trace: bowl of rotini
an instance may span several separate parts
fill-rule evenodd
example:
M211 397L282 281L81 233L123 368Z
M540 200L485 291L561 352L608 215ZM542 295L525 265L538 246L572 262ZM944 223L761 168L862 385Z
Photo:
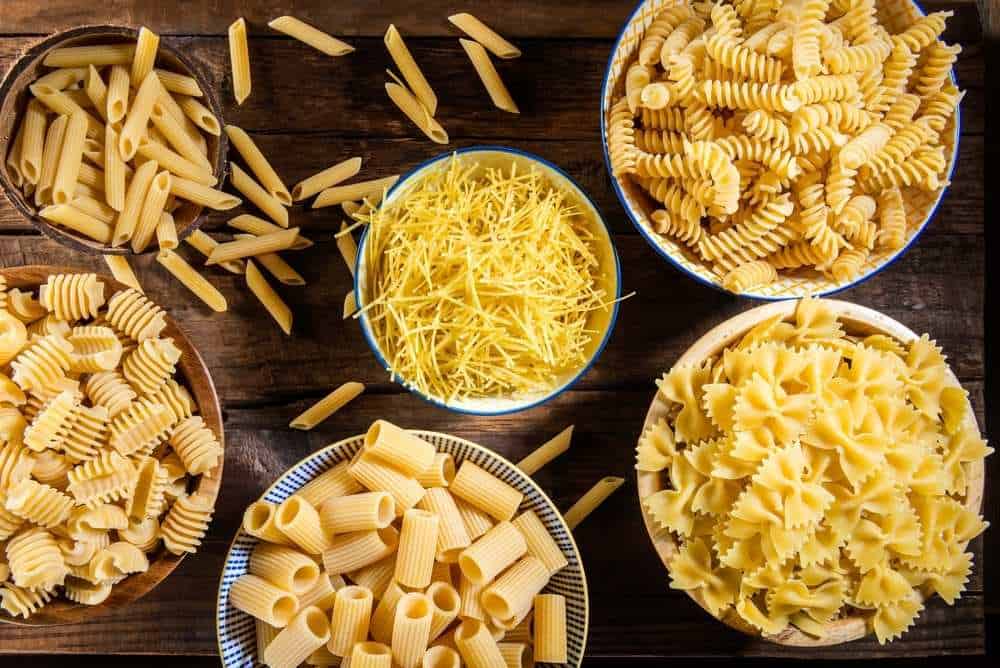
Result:
M951 69L961 49L940 39L951 12L925 13L911 0L820 0L704 2L652 0L641 2L624 27L611 55L602 92L601 129L606 162L618 197L638 230L662 257L699 282L737 294L768 300L832 293L868 279L904 253L931 220L949 182L957 155L961 97Z
M75 249L106 254L142 253L157 247L170 248L200 226L205 208L224 209L238 205L240 200L217 189L225 179L227 142L218 98L209 80L189 57L150 30L111 25L78 27L52 35L27 49L0 81L0 185L14 208L44 234Z
M195 552L208 528L221 480L223 461L223 436L221 412L211 377L197 350L173 320L145 295L106 276L65 267L25 266L0 271L0 623L47 625L80 622L138 599L162 582L187 554Z
M586 577L570 528L554 504L530 477L512 463L479 445L443 433L405 430L380 419L365 433L327 446L294 465L249 506L225 561L217 603L218 648L224 666L268 665L272 668L335 664L350 660L352 665L407 666L581 665L586 643L589 612Z
M823 647L874 635L881 644L905 634L934 594L951 606L962 593L973 566L968 544L988 526L980 515L984 488L984 458L993 451L982 438L969 399L934 341L875 311L846 302L808 298L756 307L716 327L695 343L659 381L637 448L638 489L645 525L675 589L686 591L702 608L734 629L784 645Z

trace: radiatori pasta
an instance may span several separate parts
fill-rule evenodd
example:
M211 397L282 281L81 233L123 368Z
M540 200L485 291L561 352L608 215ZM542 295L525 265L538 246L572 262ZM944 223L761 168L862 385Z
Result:
M117 292L105 303L106 286L95 274L54 274L40 288L37 302L30 293L5 290L0 315L0 342L9 344L11 376L0 375L0 516L0 540L6 541L10 577L0 581L0 607L6 615L32 615L54 598L56 585L67 600L80 605L101 605L124 578L147 570L162 541L165 550L176 553L194 552L211 518L213 500L202 494L186 495L189 484L198 474L210 474L217 468L221 452L214 434L194 412L192 396L176 378L172 355L162 358L152 354L173 349L157 336L167 325L162 311L133 289ZM168 463L171 447L183 452L191 471L175 473ZM38 337L28 342L23 317ZM38 586L46 588L45 596L25 594ZM183 421L199 428L178 430ZM139 348L131 337L143 337ZM219 451L203 444L209 439Z
M658 475L664 486L641 501L651 525L673 534L680 548L669 565L673 588L688 591L715 616L736 615L741 622L769 636L793 629L822 638L837 615L864 616L881 644L900 636L913 624L927 596L937 594L950 605L961 595L973 564L967 544L987 527L975 508L967 506L969 468L993 452L981 438L965 391L958 385L939 348L926 335L906 342L852 330L824 300L802 299L791 319L772 318L750 330L717 356L692 365L674 366L659 382L659 399L668 407L669 417L655 422L639 438L636 467L640 476Z

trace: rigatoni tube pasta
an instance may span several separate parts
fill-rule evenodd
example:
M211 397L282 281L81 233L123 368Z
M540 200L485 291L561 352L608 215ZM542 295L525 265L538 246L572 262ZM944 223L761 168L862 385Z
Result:
M394 499L386 492L367 492L335 497L326 500L320 507L321 525L330 535L382 529L390 525L396 516Z
M326 647L333 655L342 657L348 656L356 643L363 641L368 637L369 626L373 604L373 597L371 591L363 587L352 585L340 589L336 592L331 619L331 635Z
M427 490L417 506L438 516L439 520L439 526L436 556L437 560L444 563L453 563L458 561L459 554L471 544L471 539L456 505L449 491L442 487L435 487Z
M269 27L292 37L330 56L342 56L355 51L354 47L292 16L285 15L274 19L268 23Z
M452 494L479 508L498 520L511 520L523 500L523 494L512 486L486 471L470 460L466 460L461 465L450 487Z
M475 584L482 584L490 582L501 572L513 564L527 552L527 545L520 531L510 522L502 521L479 538L469 547L460 553L458 561L463 577Z
M412 592L403 595L396 607L395 619L393 624L391 644L393 661L403 668L418 668L428 644L432 619L432 607L428 598L424 593Z
M275 514L275 527L292 542L308 553L318 555L330 546L330 540L322 529L318 513L313 506L297 495L292 495L279 505Z
M228 27L228 39L234 96L238 105L242 103L251 93L251 83L250 64L246 24L244 18L240 18Z
M320 577L320 570L313 558L293 548L261 542L257 545L251 554L248 571L299 597L312 588Z
M270 582L256 575L248 574L239 577L230 588L229 599L233 606L242 611L275 627L282 627L286 626L298 610L298 602L294 595L276 586Z
M305 485L299 490L298 494L315 507L320 507L327 499L361 492L363 488L350 474L348 470L350 462L344 461L319 475Z
M460 43L471 61L495 106L511 113L520 113L518 108L491 61L488 54L481 44L472 40L460 39Z
M455 644L465 663L471 668L506 668L506 664L493 637L484 623L476 619L466 618L457 628L454 635Z
M345 534L333 537L329 542L329 546L322 554L324 569L331 574L341 574L356 570L381 560L396 551L399 539L398 532L391 526L383 529Z
M362 383L354 382L348 382L343 384L291 421L289 425L292 429L310 430L327 419L338 410L363 392L365 387Z
M434 514L414 507L404 512L398 548L395 573L395 580L405 587L423 589L430 584L435 557L439 530L439 518Z
M541 594L534 597L534 658L536 662L551 663L565 663L567 659L566 600L564 596L556 594Z
M365 452L374 456L393 466L404 474L414 477L433 464L436 450L432 444L409 432L385 420L376 420L369 428L365 435L364 444Z
M392 466L364 451L351 465L348 469L351 475L362 485L374 491L385 491L391 493L396 503L397 513L401 514L414 506L423 496L425 491L421 485L413 479Z

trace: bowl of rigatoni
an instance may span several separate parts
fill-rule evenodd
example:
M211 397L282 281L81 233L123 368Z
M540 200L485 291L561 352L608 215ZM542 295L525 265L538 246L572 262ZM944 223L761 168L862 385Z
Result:
M138 253L172 246L199 227L204 208L227 209L237 206L241 200L217 189L224 178L227 137L222 132L221 107L208 79L189 58L148 29L119 26L84 26L55 34L27 49L0 83L0 186L15 209L44 234L77 250L107 254Z
M248 507L223 567L217 604L218 649L224 666L268 665L272 668L319 665L424 666L529 666L537 663L580 666L585 650L589 613L586 577L569 525L552 501L521 468L479 445L442 433L406 430L380 419L367 432L324 447L293 466Z

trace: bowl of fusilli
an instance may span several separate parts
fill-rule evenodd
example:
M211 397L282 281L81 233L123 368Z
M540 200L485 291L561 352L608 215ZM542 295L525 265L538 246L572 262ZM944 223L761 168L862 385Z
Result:
M866 280L906 252L932 218L948 184L957 156L961 96L951 69L961 49L940 39L950 12L924 13L912 0L732 0L716 4L686 0L646 0L630 16L612 52L602 91L601 129L606 162L617 196L639 231L662 257L697 281L734 293L767 300L833 293Z
M808 298L764 305L740 314L705 334L661 377L637 447L638 492L646 528L671 578L670 588L686 591L705 611L736 630L781 644L807 647L840 644L873 634L880 644L896 639L915 623L925 605L955 604L974 567L969 542L987 528L981 514L986 458L992 451L982 439L969 398L933 340L874 310L841 301Z

